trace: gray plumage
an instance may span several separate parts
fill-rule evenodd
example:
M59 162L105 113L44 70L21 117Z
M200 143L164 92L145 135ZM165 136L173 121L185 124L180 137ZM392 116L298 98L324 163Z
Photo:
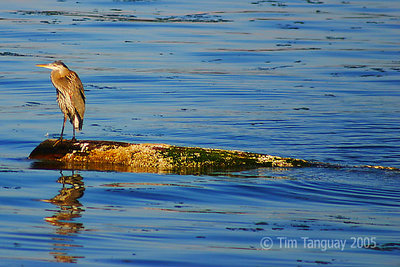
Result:
M85 109L85 95L83 86L81 81L76 73L68 68L62 61L56 61L49 64L40 64L35 66L42 67L52 69L51 76L51 80L57 92L57 101L60 108L64 115L64 120L60 138L62 140L65 124L68 117L73 127L73 141L75 138L75 130L81 130L83 125L83 121Z

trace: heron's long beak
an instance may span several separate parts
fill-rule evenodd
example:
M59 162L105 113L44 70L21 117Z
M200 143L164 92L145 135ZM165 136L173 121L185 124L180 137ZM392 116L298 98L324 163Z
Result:
M37 67L41 67L45 68L52 69L49 64L36 64Z

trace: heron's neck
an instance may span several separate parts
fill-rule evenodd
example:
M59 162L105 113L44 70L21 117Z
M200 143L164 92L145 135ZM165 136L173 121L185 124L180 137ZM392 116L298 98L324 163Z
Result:
M60 69L52 71L52 75L55 77L61 78L67 76L69 72L69 70L65 68L61 69Z

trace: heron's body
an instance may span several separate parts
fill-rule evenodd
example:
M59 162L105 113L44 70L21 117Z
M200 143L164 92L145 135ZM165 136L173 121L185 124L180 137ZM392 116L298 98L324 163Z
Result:
M52 69L51 76L51 80L57 92L57 101L60 108L64 115L64 120L62 129L60 139L62 139L64 129L67 118L69 119L73 127L73 139L75 139L75 130L81 130L83 125L83 121L85 109L85 98L84 89L81 81L78 76L75 72L70 70L65 64L60 61L56 61L50 64L40 65L36 66Z

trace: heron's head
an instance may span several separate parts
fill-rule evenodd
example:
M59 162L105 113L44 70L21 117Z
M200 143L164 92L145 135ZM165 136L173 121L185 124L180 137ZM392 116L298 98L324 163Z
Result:
M61 61L59 60L52 63L46 64L38 64L35 66L40 67L41 67L50 69L58 71L62 71L66 69L68 70L68 67Z

